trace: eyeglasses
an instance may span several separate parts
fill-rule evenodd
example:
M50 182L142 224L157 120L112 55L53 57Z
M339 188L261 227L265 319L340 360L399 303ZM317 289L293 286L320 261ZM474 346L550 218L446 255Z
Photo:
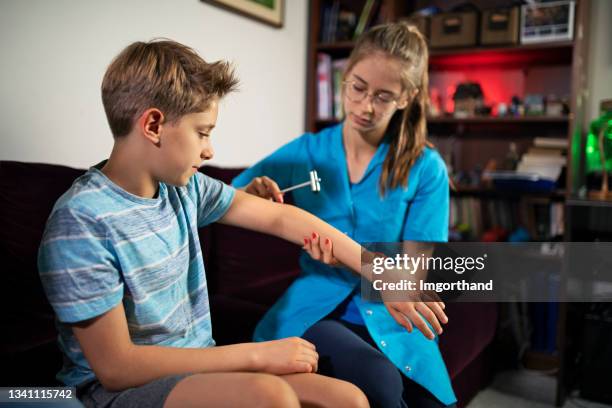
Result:
M357 103L361 102L367 97L369 97L373 104L381 108L386 108L398 101L399 97L385 91L378 91L370 94L366 86L354 80L348 80L343 82L347 98L351 101Z

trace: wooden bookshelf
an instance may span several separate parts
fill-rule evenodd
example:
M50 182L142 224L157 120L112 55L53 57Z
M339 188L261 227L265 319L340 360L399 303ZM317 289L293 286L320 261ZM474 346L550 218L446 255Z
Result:
M561 42L553 43L518 45L498 46L494 47L478 46L467 48L441 49L431 49L430 54L430 70L463 70L473 66L493 68L497 67L510 68L527 68L537 66L571 65L574 42Z
M428 124L517 124L543 123L548 124L566 124L570 121L570 116L540 116L504 117L480 116L462 118L458 118L450 116L442 116L438 117L430 117L426 120ZM329 126L337 123L340 121L334 119L326 120L317 119L316 122L317 126Z
M582 146L581 131L585 126L585 103L578 100L585 98L582 91L587 86L585 77L587 57L587 22L590 0L578 0L575 12L575 34L575 40L534 44L522 44L435 49L430 49L430 72L470 70L474 65L506 68L517 67L527 72L536 67L540 69L566 67L568 75L561 81L569 85L569 115L558 117L545 116L456 118L451 116L442 116L428 119L428 128L431 135L441 137L445 135L460 136L469 136L473 134L497 136L506 144L514 138L523 139L542 136L568 137L568 146ZM307 78L307 94L305 122L306 131L316 131L339 122L334 119L319 119L316 115L317 109L316 78L317 53L326 53L336 59L348 57L355 41L321 42L320 32L323 23L321 13L325 5L331 4L334 0L310 0L310 11ZM374 17L374 22L395 21L408 16L417 8L434 5L443 9L448 6L444 2L419 0L410 2L399 0L379 0L380 10L384 10L384 16ZM580 186L583 178L580 161L580 149L572 149L569 159L566 184L570 195L575 193ZM358 14L365 1L341 2L342 6L350 7ZM482 9L492 7L489 2L477 0L473 3ZM504 1L496 1L496 6L504 5Z
M567 199L567 205L574 207L589 207L606 208L612 210L612 201L597 200L585 199L574 197Z
M443 116L439 117L431 117L426 121L431 124L443 123L452 124L523 124L538 123L555 124L559 123L563 124L567 124L569 120L569 116L533 116L511 117L495 117L487 116L477 117L457 118L450 116Z
M322 52L330 52L330 53L334 52L339 51L347 53L353 48L355 42L349 41L343 41L345 42L323 43L317 45L317 51Z
M480 46L446 49L430 49L430 83L432 74L437 75L471 69L475 66L501 70L512 68L526 73L538 70L561 71L563 76L556 82L568 85L569 115L560 117L538 116L510 117L482 117L456 118L449 116L430 118L427 125L431 137L437 140L450 140L465 144L464 149L453 150L474 160L488 160L492 154L499 154L511 141L523 148L535 137L566 137L569 145L565 189L542 193L505 192L486 188L470 188L462 187L451 193L454 198L474 197L484 199L516 201L525 197L541 202L561 203L564 207L565 219L565 240L570 240L571 221L569 215L570 209L583 208L612 208L611 204L586 200L574 199L585 182L582 154L587 123L585 95L589 37L588 18L591 6L590 0L576 0L573 41L523 45ZM347 58L354 45L354 41L322 42L319 35L323 23L321 13L326 4L331 4L334 0L310 0L309 5L310 16L307 55L307 96L305 118L306 131L316 131L339 122L335 120L320 120L317 116L317 84L316 80L317 53L327 53L334 59ZM379 0L380 8L385 13L376 22L395 21L408 16L417 9L432 5L445 9L457 3L434 0L429 1ZM566 308L562 306L559 311L558 366L556 404L561 405L565 398L568 376L566 368L571 358L566 358ZM511 4L513 1L497 1L474 0L473 4L482 9ZM343 6L352 7L358 14L365 0L348 1L340 0ZM498 148L491 148L491 143L499 143ZM539 90L535 92L546 95L545 91ZM481 167L483 163L473 163Z
M464 186L457 186L455 190L450 189L451 196L462 197L468 197L489 198L515 200L520 199L525 197L530 198L539 198L552 201L564 201L566 197L566 190L540 191L527 191L505 190L501 190L492 188Z
M464 48L430 49L430 69L435 70L464 69L470 65L488 66L521 67L555 65L571 64L574 42L567 41L554 43L496 46L479 46ZM317 51L337 55L348 55L354 45L354 41L341 41L343 42L325 43L317 44Z
M484 45L479 45L471 47L443 48L434 48L430 50L430 56L434 57L439 56L459 54L470 54L492 52L517 53L543 52L549 52L552 50L558 50L562 52L570 51L569 56L574 45L574 41L558 41L556 42L545 43L523 44L497 45L492 46Z
M547 52L557 52L564 53L569 52L568 56L571 56L571 51L574 45L574 41L560 41L551 43L501 45L489 46L482 45L470 47L444 48L434 48L430 49L430 58L449 55L482 53L493 52L516 53ZM350 51L354 45L354 41L338 41L340 42L322 43L317 44L317 50L322 51L339 50Z

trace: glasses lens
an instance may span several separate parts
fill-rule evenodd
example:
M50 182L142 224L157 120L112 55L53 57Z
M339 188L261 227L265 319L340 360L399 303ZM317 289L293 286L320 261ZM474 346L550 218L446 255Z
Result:
M348 82L347 85L346 90L348 98L356 102L362 101L367 92L366 93L366 88L354 82Z
M376 99L379 103L383 104L387 104L392 103L395 99L393 96L387 93L381 93L376 95Z
M351 101L356 102L361 102L367 95L367 88L363 85L356 82L345 82L346 88L346 95ZM386 92L381 92L373 95L372 102L377 105L383 106L383 107L387 106L395 101L395 97L393 95Z

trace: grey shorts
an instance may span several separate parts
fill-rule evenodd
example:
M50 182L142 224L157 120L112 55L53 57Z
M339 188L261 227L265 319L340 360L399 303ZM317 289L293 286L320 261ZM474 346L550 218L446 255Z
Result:
M165 377L141 386L117 392L106 391L99 381L95 380L86 384L77 387L77 395L85 407L92 408L162 408L169 394L178 382L190 374L177 375Z

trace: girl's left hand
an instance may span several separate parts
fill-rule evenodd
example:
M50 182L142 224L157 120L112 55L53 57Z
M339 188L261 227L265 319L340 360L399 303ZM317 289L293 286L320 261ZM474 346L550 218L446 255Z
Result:
M328 238L322 238L314 231L310 237L304 237L304 245L301 247L314 259L328 265L338 267L344 265L339 260L334 257L333 252L333 242Z

